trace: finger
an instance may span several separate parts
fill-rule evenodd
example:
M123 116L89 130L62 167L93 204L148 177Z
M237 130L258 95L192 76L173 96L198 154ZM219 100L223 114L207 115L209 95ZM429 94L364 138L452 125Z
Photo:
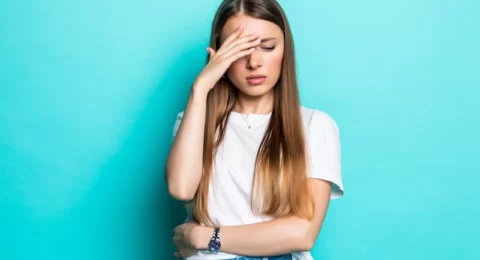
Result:
M176 235L173 235L172 240L173 243L175 244L183 240L177 236L179 235L174 234Z
M237 46L256 40L259 38L259 35L254 34L250 34L250 35L245 36L238 39L229 44L230 45L224 46L222 47L218 50L217 55L221 55L231 50Z
M256 47L260 44L260 40L258 38L257 40L248 42L238 45L227 52L221 55L221 57L226 58L227 58L230 56L234 55L234 54L244 50L248 50L248 49Z
M243 25L240 25L232 34L228 36L224 42L223 41L222 45L226 45L228 44L237 38L242 34L243 30L244 30Z
M187 258L195 255L198 252L195 250L185 250L184 252L183 250L181 254L183 258Z
M249 49L240 51L227 58L227 60L229 63L233 63L234 62L240 58L247 55L252 54L255 49L256 48L251 48Z

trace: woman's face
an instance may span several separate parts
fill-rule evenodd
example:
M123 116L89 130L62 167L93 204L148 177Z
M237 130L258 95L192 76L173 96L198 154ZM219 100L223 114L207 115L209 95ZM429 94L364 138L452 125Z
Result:
M240 37L252 34L258 34L261 41L260 45L256 47L253 53L243 57L234 62L227 71L227 75L231 82L244 94L253 97L258 97L270 92L278 81L281 72L284 49L284 37L281 28L271 22L239 14L229 19L223 28L221 35L221 43L238 28L242 23L244 27L244 31ZM250 79L247 77L259 76L264 76L264 79Z

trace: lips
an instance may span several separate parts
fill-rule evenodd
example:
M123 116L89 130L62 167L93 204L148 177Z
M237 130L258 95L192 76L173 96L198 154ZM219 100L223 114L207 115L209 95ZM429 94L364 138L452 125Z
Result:
M251 75L246 77L247 80L252 79L262 78L266 78L266 76L264 75Z
M261 75L249 75L251 76L247 76L246 79L247 83L251 85L259 85L263 83L265 81L266 77L267 76Z

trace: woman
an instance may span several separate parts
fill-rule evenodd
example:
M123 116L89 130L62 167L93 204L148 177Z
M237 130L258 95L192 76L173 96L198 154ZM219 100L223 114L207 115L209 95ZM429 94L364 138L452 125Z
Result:
M166 163L166 179L169 193L178 200L189 201L189 220L175 229L174 240L177 250L174 257L186 259L313 259L309 251L313 246L322 225L330 199L342 196L343 190L340 166L340 146L338 129L334 120L326 113L301 106L297 88L293 39L287 19L280 5L275 0L226 0L220 5L213 23L208 62L194 82L185 111L179 114L174 130L174 141Z

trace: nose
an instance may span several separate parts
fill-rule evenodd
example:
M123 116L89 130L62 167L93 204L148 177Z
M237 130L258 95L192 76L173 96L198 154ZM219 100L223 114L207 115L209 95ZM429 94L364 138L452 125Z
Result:
M257 53L257 49L250 53L252 54L246 56L247 60L247 67L252 70L254 70L262 66L261 58L259 53Z

